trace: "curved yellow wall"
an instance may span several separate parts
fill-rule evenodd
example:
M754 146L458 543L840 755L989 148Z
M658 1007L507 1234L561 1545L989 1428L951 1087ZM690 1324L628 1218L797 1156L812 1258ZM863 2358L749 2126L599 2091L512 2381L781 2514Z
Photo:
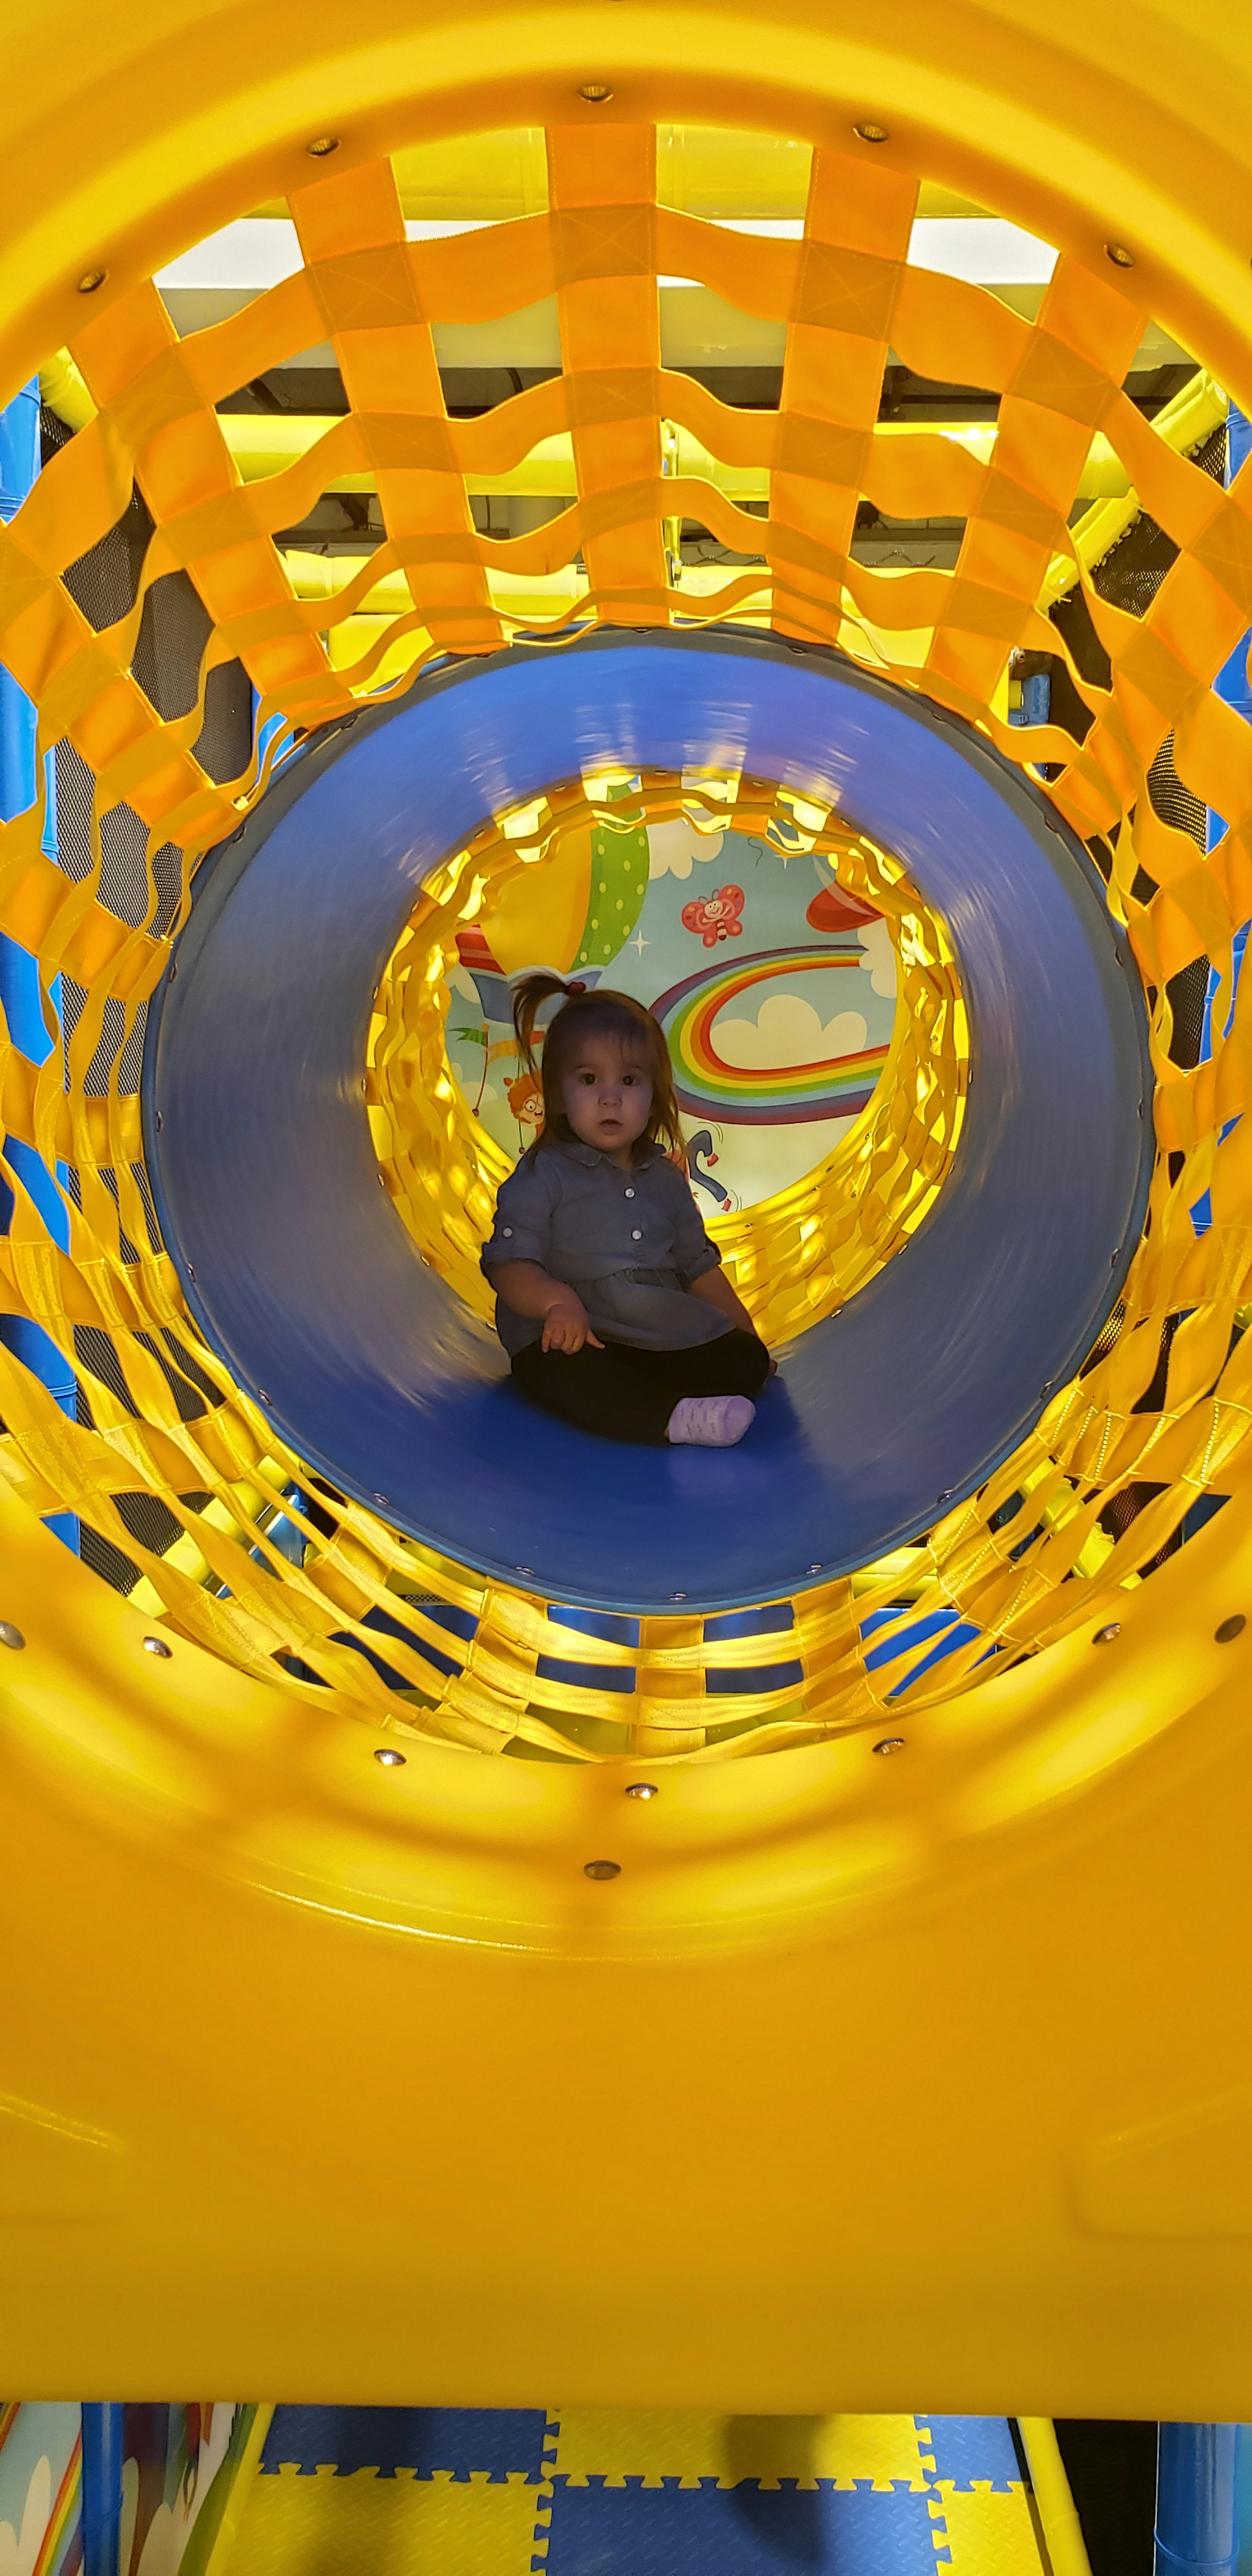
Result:
M323 2400L524 2403L543 2396L754 2411L944 2409L1233 2419L1252 2412L1245 2318L1252 2281L1252 1932L1241 1893L1252 1826L1247 1631L1217 1632L1252 1611L1252 1509L1241 1470L1220 1519L1123 1602L1108 1643L1079 1628L956 1703L911 1714L890 1760L866 1732L759 1762L667 1769L659 1799L628 1801L621 1768L497 1762L414 1736L391 1771L334 1687L313 1698L179 1636L167 1658L145 1651L145 1619L66 1557L19 1498L0 1495L0 1613L26 1641L0 1648L5 1980L0 2058L0 2370L30 2395L134 2396L199 2383ZM1133 246L1145 303L1252 405L1252 39L1245 11L1073 5L1049 12L915 4L860 10L537 9L278 7L46 6L17 13L0 116L10 228L0 275L5 397L82 327L77 280L103 267L92 316L217 221L306 184L308 140L335 131L345 166L435 132L590 116L748 125L845 145L854 118L888 125L887 166L919 166L1100 265L1109 238ZM609 110L583 110L575 92L592 79L615 89ZM609 1856L622 1877L590 1882L585 1862ZM657 1669L697 1651L671 1638Z

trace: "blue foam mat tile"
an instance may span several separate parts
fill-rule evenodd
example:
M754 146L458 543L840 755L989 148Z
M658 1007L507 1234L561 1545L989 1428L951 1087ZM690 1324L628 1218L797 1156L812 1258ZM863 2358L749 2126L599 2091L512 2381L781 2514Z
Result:
M550 2441L546 2411L279 2405L275 2411L261 2456L261 2473L276 2473L280 2466L295 2464L303 2475L330 2465L342 2476L366 2468L388 2477L403 2468L425 2478L441 2471L461 2480L483 2472L494 2482L519 2474L538 2485L545 2476L544 2452Z
M1001 2493L1022 2482L1022 2473L1007 2418L952 2418L927 2414L915 2420L930 2432L930 2448L935 2461L934 2477L939 2481L948 2481L960 2489L986 2483Z
M763 2489L753 2480L728 2490L705 2478L698 2488L569 2486L555 2481L547 2552L537 2563L548 2576L807 2576L932 2576L936 2565L935 2525L925 2495L904 2491Z

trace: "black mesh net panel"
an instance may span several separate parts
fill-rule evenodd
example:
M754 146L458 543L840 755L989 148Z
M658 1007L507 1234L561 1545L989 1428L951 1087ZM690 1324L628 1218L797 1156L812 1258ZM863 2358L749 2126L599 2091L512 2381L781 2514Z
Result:
M1178 549L1148 513L1143 512L1093 572L1093 585L1100 596L1135 616L1143 616L1176 558ZM1191 1068L1200 1062L1204 1016L1211 974L1209 959L1201 955L1170 980L1165 990L1173 1013L1169 1055L1180 1067ZM1207 845L1208 810L1177 775L1172 733L1163 742L1148 772L1148 790L1154 810L1166 823L1189 834L1202 849ZM1053 606L1051 614L1084 678L1098 686L1108 686L1109 665L1080 588ZM1060 659L1047 659L1052 678L1054 718L1082 740L1092 720ZM1162 1488L1142 1480L1125 1486L1101 1516L1101 1527L1116 1541ZM1223 424L1195 454L1194 461L1217 481L1225 480L1227 434ZM1135 1409L1152 1411L1164 1403L1169 1346L1178 1317L1171 1317L1166 1332L1155 1378ZM1180 1529L1139 1571L1149 1574L1183 1543ZM1146 896L1154 890L1148 882L1139 890Z
M1143 511L1096 568L1091 578L1098 594L1129 614L1142 617L1176 558L1178 549L1155 520ZM1174 1019L1169 1054L1178 1065L1192 1068L1199 1060L1210 970L1207 958L1198 958L1166 987ZM1177 775L1172 734L1164 740L1147 775L1152 805L1163 821L1188 833L1202 849L1206 844L1208 811ZM1110 675L1108 660L1096 634L1082 589L1078 587L1051 608L1050 617L1063 636L1082 677L1094 686L1107 687ZM1051 677L1053 719L1082 740L1092 720L1060 657L1030 656L1034 667L1048 669ZM1193 461L1217 481L1225 480L1226 429L1219 426L1195 453ZM1155 890L1146 884L1140 891L1146 896Z
M188 574L179 569L155 582L146 597L132 667L134 676L164 720L187 714L196 702L200 662L213 624ZM67 569L63 577L71 595L97 633L118 623L134 607L154 523L137 486L124 513L105 537ZM246 767L251 749L252 710L250 685L242 665L237 660L217 667L207 678L203 727L194 747L197 758L216 782L236 776ZM41 451L45 465L74 435L45 405L41 411Z
M138 1408L129 1392L113 1342L109 1334L99 1327L75 1325L74 1330L74 1350L79 1373L78 1416L88 1427L94 1427L94 1416L91 1406L90 1383L93 1379L105 1388L132 1418L138 1418Z
M1173 1016L1173 1022L1169 1052L1172 1060L1181 1067L1192 1069L1200 1062L1204 1017L1210 981L1210 961L1203 956L1194 960L1166 985L1166 990Z
M197 1421L222 1398L184 1343L170 1330L160 1335L137 1335L140 1344L158 1362L173 1395L181 1421ZM78 1417L91 1428L95 1422L91 1407L91 1380L104 1387L133 1419L140 1416L128 1389L113 1340L103 1329L93 1326L74 1327L75 1357L79 1372Z
M184 1536L184 1524L158 1497L145 1494L121 1493L111 1498L128 1531L143 1546L155 1554L163 1554ZM191 1508L199 1508L211 1498L205 1494L183 1497Z
M78 1375L75 1415L86 1428L95 1428L91 1397L93 1383L104 1387L132 1418L138 1418L138 1409L130 1395L112 1338L98 1327L75 1326L74 1344ZM163 1337L140 1335L143 1346L159 1363L171 1389L181 1420L195 1420L220 1399L178 1337L167 1332ZM183 1536L183 1525L158 1497L124 1492L110 1497L125 1527L140 1545L159 1555ZM140 1578L140 1567L111 1540L81 1520L80 1553L84 1562L115 1588L128 1596ZM210 1499L208 1492L193 1492L180 1498L193 1510L201 1510Z
M146 596L133 663L134 676L162 718L185 715L196 702L200 662L212 623L188 575L180 570L156 582ZM182 892L182 855L172 843L157 849L151 860L152 908L146 826L130 807L122 803L102 818L100 830L100 900L131 927L146 923L158 937L170 931ZM66 570L65 585L96 632L112 627L131 612L155 525L137 487L126 510L105 537ZM252 693L244 667L237 660L212 671L206 687L204 720L195 750L205 769L218 781L239 775L251 757ZM90 875L94 864L91 834L93 777L72 744L62 743L55 752L56 827L60 865L77 882ZM121 1004L111 998L84 1088L90 1096L106 1096L116 1063L119 1091L132 1094L139 1089L147 1009L141 1008L128 1037ZM45 405L41 412L42 457L45 466L73 434ZM73 1034L86 999L82 988L67 977L62 979L61 1012L67 1036Z
M79 1535L79 1552L82 1560L94 1572L124 1595L129 1595L140 1579L140 1568L108 1539L93 1529L89 1523L81 1521Z
M1099 596L1132 615L1142 617L1176 558L1178 549L1155 520L1143 511L1095 569L1091 580ZM1111 679L1108 660L1094 628L1081 586L1053 605L1049 616L1063 638L1084 681L1104 689ZM1206 827L1205 808L1177 779L1171 735L1162 746L1148 776L1153 807L1168 822L1188 831L1203 847ZM1063 661L1058 656L1029 656L1036 668L1047 668L1052 681L1052 719L1083 741L1093 719L1075 690ZM1226 429L1221 424L1195 452L1192 461L1219 483L1225 479Z
M133 665L134 677L166 721L187 714L196 703L200 664L213 624L188 574L180 569L159 579L146 594ZM252 731L251 687L242 664L237 660L217 666L207 677L203 725L194 747L196 757L215 782L238 776L250 758Z

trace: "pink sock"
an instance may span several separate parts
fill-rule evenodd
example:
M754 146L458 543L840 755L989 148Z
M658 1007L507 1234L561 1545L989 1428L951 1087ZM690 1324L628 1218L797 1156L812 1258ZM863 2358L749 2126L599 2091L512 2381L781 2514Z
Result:
M667 1426L667 1439L671 1445L700 1445L720 1448L735 1445L744 1435L755 1418L756 1407L744 1395L730 1395L683 1398L675 1405Z

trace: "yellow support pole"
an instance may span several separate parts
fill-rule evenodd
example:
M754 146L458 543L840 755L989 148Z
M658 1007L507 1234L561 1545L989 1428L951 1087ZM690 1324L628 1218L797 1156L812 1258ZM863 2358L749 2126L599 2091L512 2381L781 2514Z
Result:
M1044 2541L1053 2576L1091 2576L1090 2563L1077 2511L1074 2504L1052 2419L1029 2417L1017 2419Z

